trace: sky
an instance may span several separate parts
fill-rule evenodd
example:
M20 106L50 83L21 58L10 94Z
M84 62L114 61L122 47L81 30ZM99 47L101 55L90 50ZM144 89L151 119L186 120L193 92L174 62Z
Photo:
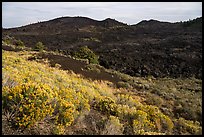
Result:
M11 28L18 27L30 24L49 20L60 17L65 17L67 16L72 17L79 16L88 17L97 20L103 20L107 18L111 18L129 25L136 24L143 20L148 20L153 19L161 21L173 22L186 21L190 19L194 19L202 16L202 2L2 2L2 28Z

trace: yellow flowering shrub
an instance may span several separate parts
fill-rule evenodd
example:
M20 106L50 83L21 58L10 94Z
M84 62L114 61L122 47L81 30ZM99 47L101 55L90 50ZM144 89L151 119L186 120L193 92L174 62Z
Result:
M3 111L8 111L15 114L12 122L21 127L28 127L34 125L35 122L45 119L55 125L53 129L53 134L64 134L65 130L67 126L72 126L81 115L87 114L91 109L95 109L104 115L108 115L110 118L106 128L109 129L109 127L113 128L118 134L122 134L122 130L126 133L128 133L127 127L136 134L158 134L162 132L170 131L173 129L174 125L170 118L162 113L158 108L150 105L142 104L140 100L133 94L130 94L129 91L124 93L123 89L117 89L112 86L107 86L112 84L105 81L92 81L84 78L79 75L69 71L60 70L60 68L50 67L48 63L41 63L34 61L28 61L29 57L37 53L28 51L22 52L13 52L3 51L2 70L2 84L3 90L2 95ZM113 132L107 132L111 134L116 134Z
M146 112L139 110L135 113L136 116L136 118L137 119L133 120L133 125L134 133L137 134L142 134L147 131L150 131L155 130L155 126L148 118L148 114Z
M159 108L155 106L149 105L145 105L143 109L146 113L147 111L148 117L148 119L154 123L159 131L167 131L171 132L174 126L174 125L171 119L167 116L160 112Z
M65 129L64 125L60 124L59 124L55 126L52 131L52 134L57 135L64 135L65 131Z
M58 99L60 100L57 100L57 105L56 103L55 112L53 113L57 113L55 115L55 124L58 125L58 124L66 126L70 126L71 124L74 120L74 115L75 109L74 105L70 102L62 99Z
M74 74L67 74L67 72L54 68L49 67L48 64L41 64L34 61L27 61L26 59L29 57L26 52L15 53L15 51L11 56L8 51L4 51L3 60L3 74L4 78L2 79L3 83L4 93L4 108L9 108L8 103L12 103L13 98L13 94L17 95L15 90L23 85L27 88L30 82L34 87L40 87L43 92L41 93L46 93L46 97L44 94L33 97L27 89L22 93L29 94L31 98L28 103L36 102L37 104L42 103L42 98L47 98L49 101L49 107L54 111L48 117L55 121L55 124L58 125L69 126L74 120L76 118L80 115L85 111L90 111L89 99L90 99L88 95L92 94L87 92L93 86L85 80ZM33 104L23 107L19 107L20 112L22 112L26 109L33 109L32 106ZM36 107L36 113L44 113L44 108L41 107L41 110ZM36 117L41 116L43 120L43 115L35 114L35 112L30 115L36 115ZM13 121L21 125L23 124L19 122L20 118L18 118L18 121ZM32 123L34 123L38 120L42 120L35 118ZM20 62L16 63L15 62L16 59L20 59ZM19 96L25 98L20 93ZM16 104L13 108L18 107ZM41 92L37 88L37 92ZM19 55L17 54L21 54L21 58ZM16 114L20 113L16 111ZM45 110L48 111L47 107ZM80 86L83 84L85 86ZM48 106L47 104L43 106ZM8 110L11 111L11 109Z
M7 87L3 87L2 94L3 109L14 113L14 119L11 120L17 125L15 126L24 127L28 127L35 124L35 122L41 120L47 116L47 115L51 115L53 111L53 109L50 103L50 98L46 90L49 90L45 88L44 89L43 85L38 85L30 83L19 85L18 85L12 88Z
M188 132L189 134L193 134L197 135L202 134L202 127L200 127L200 124L197 120L196 122L189 120L185 120L184 118L180 117L180 118L175 120L176 123L179 131L184 133Z
M167 131L171 132L174 126L174 125L170 118L162 113L161 113L157 107L148 105L142 105L139 107L130 107L127 105L123 105L120 104L116 105L116 116L118 116L120 120L124 121L129 122L130 126L131 124L134 132L134 134L140 134L138 135L146 134L146 132L155 132L155 134L158 130L160 132L163 131Z
M97 101L95 105L94 104L95 109L96 109L106 114L116 115L116 106L115 102L112 98L108 97L101 96L98 100L95 101Z

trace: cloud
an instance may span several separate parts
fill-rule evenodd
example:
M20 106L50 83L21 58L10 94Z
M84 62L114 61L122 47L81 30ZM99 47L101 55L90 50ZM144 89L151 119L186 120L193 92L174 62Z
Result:
M129 24L135 24L145 19L155 19L163 21L167 21L171 22L182 21L202 16L202 2L2 2L2 23L3 27L16 27L29 24L30 23L35 23L35 22L48 20L64 16L83 16L98 20L103 20L106 18L113 18L119 21Z

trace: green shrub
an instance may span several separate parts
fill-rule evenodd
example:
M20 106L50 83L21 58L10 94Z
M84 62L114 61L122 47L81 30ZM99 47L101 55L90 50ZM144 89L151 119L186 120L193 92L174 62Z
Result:
M20 40L18 40L14 42L14 46L15 45L18 47L25 47L24 43Z
M99 57L90 49L86 46L84 46L80 48L79 51L74 53L74 57L84 59L88 59L89 61L89 63L98 64L99 63L98 60Z
M11 39L5 39L4 42L9 45L12 44L12 43Z
M32 48L36 51L40 51L40 52L44 50L45 49L45 45L41 42L37 42L34 48Z
M6 42L4 43L8 45L13 44L14 40L14 38L7 35L2 37L2 42Z
M85 70L95 72L99 74L100 72L101 74L101 70L104 70L103 67L99 66L101 65L95 64L89 64L85 66Z
M120 88L130 88L131 87L129 83L121 81L117 82L117 87Z

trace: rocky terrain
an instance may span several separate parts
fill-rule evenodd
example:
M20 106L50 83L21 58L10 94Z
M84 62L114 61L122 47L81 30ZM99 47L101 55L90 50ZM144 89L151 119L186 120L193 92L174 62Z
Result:
M154 20L143 21L134 25L129 25L110 19L99 21L83 17L64 17L45 22L41 22L17 28L7 29L2 29L3 33L2 42L2 134L7 135L122 135L202 135L202 34L202 18L198 18L190 21L174 23L162 22Z
M155 20L141 21L140 23L132 25L128 25L109 18L102 21L99 21L84 17L64 17L28 25L16 28L6 29L2 29L3 33L3 36L9 35L21 40L29 47L33 47L39 41L46 45L48 50L58 51L66 55L73 55L74 51L76 51L82 46L87 46L95 52L99 57L99 64L107 68L113 69L133 76L146 76L151 75L155 77L194 77L202 79L202 17L184 22L171 23L167 22L162 22Z

